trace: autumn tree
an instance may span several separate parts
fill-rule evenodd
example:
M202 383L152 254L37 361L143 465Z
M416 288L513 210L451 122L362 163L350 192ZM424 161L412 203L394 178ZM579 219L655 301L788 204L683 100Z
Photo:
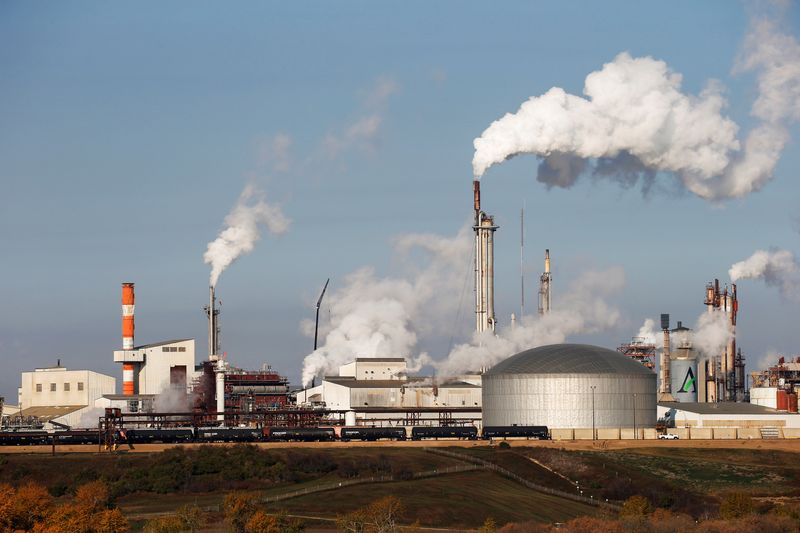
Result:
M255 512L245 526L246 533L300 533L305 531L305 527L301 521L290 517L283 513L275 514L269 514L260 510Z
M16 489L6 484L0 485L0 531L31 530L37 522L41 522L47 514L52 505L52 498L45 488L33 483L28 483Z
M620 513L620 517L635 518L644 517L652 512L652 507L648 499L639 495L633 495L624 502Z
M341 516L337 520L337 527L339 531L350 533L396 533L400 531L400 526L398 522L399 517L403 510L401 501L393 496L388 496L373 502L366 507Z
M740 492L731 492L725 496L719 510L720 516L724 519L740 518L754 513L755 507L753 501L747 494Z
M246 525L256 511L256 499L254 495L246 492L237 491L227 494L223 502L223 506L225 521L233 532L240 533L244 533Z

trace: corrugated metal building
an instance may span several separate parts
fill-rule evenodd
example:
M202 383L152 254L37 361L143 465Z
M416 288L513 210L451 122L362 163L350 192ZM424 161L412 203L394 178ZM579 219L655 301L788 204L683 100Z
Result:
M523 351L499 363L483 375L483 426L543 425L553 428L575 429L582 428L654 428L656 421L656 373L619 352L596 346L575 344L556 344Z

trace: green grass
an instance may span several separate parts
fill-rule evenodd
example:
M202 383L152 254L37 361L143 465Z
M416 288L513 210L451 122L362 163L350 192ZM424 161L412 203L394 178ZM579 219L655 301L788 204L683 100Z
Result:
M676 448L666 453L667 449L645 449L633 450L615 454L614 459L640 471L647 475L662 479L706 493L714 493L730 490L745 491L760 495L770 495L790 493L800 493L800 468L797 455L785 452L742 450L717 450Z
M393 495L401 499L407 511L405 517L408 523L418 520L423 526L479 527L487 517L492 517L499 524L532 520L549 523L560 522L579 516L596 514L598 510L593 506L533 491L493 473L484 471L473 471L420 480L354 486L318 494L314 494L280 502L274 506L292 513L326 516L333 516L354 510L384 496Z

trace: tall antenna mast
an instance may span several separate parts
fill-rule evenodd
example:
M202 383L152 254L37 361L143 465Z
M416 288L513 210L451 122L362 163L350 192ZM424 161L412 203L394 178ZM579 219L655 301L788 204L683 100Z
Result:
M520 319L524 318L525 302L525 294L524 271L524 215L525 203L523 199L523 205L521 209L520 226L520 265L521 287L521 298Z

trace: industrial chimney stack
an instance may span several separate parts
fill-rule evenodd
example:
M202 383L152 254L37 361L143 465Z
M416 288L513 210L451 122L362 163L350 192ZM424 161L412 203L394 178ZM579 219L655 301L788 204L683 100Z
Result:
M122 283L122 350L133 350L134 346L134 332L135 328L134 317L135 302L134 283ZM130 362L125 362L123 365L123 395L130 396L135 395L135 364Z
M209 359L212 360L214 356L218 355L220 347L219 342L219 329L218 316L220 312L216 305L215 290L214 286L209 286L209 305L204 308L208 317L208 351Z
M539 304L538 311L540 315L549 313L551 309L551 286L552 278L550 270L550 258L549 249L546 249L545 254L544 271L540 278L539 299Z
M495 332L496 320L494 311L493 240L494 233L498 227L494 225L493 217L482 212L480 206L480 182L476 179L473 183L474 203L475 259L475 285L476 307L476 331L481 332L489 330Z
M670 357L671 350L670 341L670 319L669 314L661 314L661 328L663 332L663 347L660 360L659 369L659 401L675 401L671 394Z

